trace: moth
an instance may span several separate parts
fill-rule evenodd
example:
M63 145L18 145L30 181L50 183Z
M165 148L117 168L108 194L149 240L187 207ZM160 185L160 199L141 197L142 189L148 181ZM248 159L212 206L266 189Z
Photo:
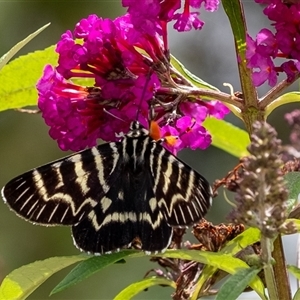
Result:
M157 141L150 136L149 131L135 121L131 123L129 132L118 142L107 143L79 152L29 171L11 180L2 190L2 197L11 210L21 217L36 224L48 226L64 225L71 226L72 234L75 246L85 252L99 255L130 247L134 240L138 240L141 245L141 249L148 254L166 251L171 242L173 227L186 227L197 223L206 213L210 205L212 192L209 184L206 179L168 151L161 145L161 140Z

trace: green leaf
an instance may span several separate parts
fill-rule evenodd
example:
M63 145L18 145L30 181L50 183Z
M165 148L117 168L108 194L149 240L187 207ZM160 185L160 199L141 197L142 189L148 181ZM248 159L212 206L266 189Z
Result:
M243 53L245 52L246 44L246 35L245 20L244 20L240 1L224 0L222 0L223 7L227 15L230 22L233 34L237 45L236 45L238 49L238 52L244 56Z
M190 260L195 261L215 267L224 271L230 274L235 274L238 270L243 269L249 269L250 267L243 261L230 255L226 254L211 252L203 252L195 250L169 250L162 254L156 256L162 257L177 258L185 260ZM258 295L263 299L265 299L264 290L264 284L258 276L255 276L253 280L249 284L250 287L257 292Z
M230 276L228 280L222 285L217 295L216 300L234 300L238 298L238 297L245 289L258 273L261 269L254 268L251 268L247 269L242 269L237 271L234 275Z
M219 91L216 87L209 84L190 72L190 71L186 69L182 63L176 58L173 56L171 56L171 65L184 77L191 83L195 86L199 88L212 90L217 91Z
M124 250L119 252L91 258L77 265L50 293L53 294L63 290L83 280L92 275L96 272L124 258L133 258L146 256L142 251ZM191 260L211 265L227 272L227 273L234 274L238 268L250 268L247 264L242 261L227 254L223 254L190 250L167 250L165 253L154 256L159 257L165 257L176 258L186 260ZM251 287L259 293L262 293L263 286L258 277L251 283Z
M225 247L221 249L219 253L229 254L232 256L236 255L237 253L248 246L253 244L259 241L261 236L260 231L256 228L248 228L232 240L227 243ZM194 292L192 296L192 299L197 299L200 291L207 280L213 276L214 274L218 269L217 267L214 267L210 265L206 265L203 269L201 275Z
M111 254L107 254L99 256L94 256L80 263L73 269L71 271L51 292L50 296L51 295L66 289L67 288L76 284L92 275L98 271L110 265L118 262L127 257L140 257L146 255L142 252L138 252L134 250L125 250Z
M267 106L265 111L265 115L268 116L272 111L278 107L289 103L300 102L300 92L297 92L293 91L295 92L290 92L283 95L279 97L274 100L268 105Z
M50 63L56 65L57 63L57 55L54 50L54 45L42 51L37 51L24 56L19 57L3 67L0 73L0 111L8 109L13 109L28 106L37 105L37 98L36 83L41 76L45 65Z
M250 268L246 263L239 259L227 254L218 253L214 252L193 250L168 250L164 253L153 255L155 257L162 257L175 258L185 260L195 261L201 263L210 265L218 268L223 270L228 273L232 274L236 273L239 268Z
M300 280L300 269L297 267L293 265L287 265L287 268L290 273L298 280ZM300 289L298 289L293 298L293 300L300 300Z
M293 298L293 300L300 300L300 289L298 289Z
M36 87L37 81L41 78L45 65L50 64L54 66L57 65L58 56L55 52L55 47L51 46L41 51L37 51L15 59L3 68L0 73L0 111L10 109L14 109L26 106L32 106L37 105L37 101L38 97ZM88 78L72 79L73 84L79 84L85 86L93 85L93 80Z
M284 175L284 178L286 182L286 185L289 191L289 199L292 199L297 200L300 192L300 172L291 172Z
M219 89L212 85L206 82L190 72L190 71L186 69L182 63L173 56L171 56L171 65L173 69L176 69L175 74L177 70L177 72L183 77L193 86L198 89L199 96L201 96L201 99L210 100L222 100L218 98L222 95L222 97L230 95L223 93L221 93ZM239 118L241 118L241 113L240 108L237 107L232 104L226 103L227 104L223 103Z
M8 275L4 279L0 287L0 299L25 299L37 288L52 275L57 272L70 265L88 258L88 256L84 255L77 255L79 256L59 257L55 257L51 258L41 261L37 261L33 263L23 266L13 271Z
M250 142L249 136L247 132L223 120L219 120L214 118L207 118L203 124L206 129L211 133L212 137L212 145L221 149L229 153L230 154L239 158L248 155L247 147Z
M300 269L297 267L293 265L287 265L287 268L290 273L297 279L300 280Z
M229 254L233 256L243 249L244 249L248 246L253 244L259 241L261 236L259 229L255 228L248 228L240 234L226 244L226 246L220 250L220 253Z
M39 34L51 24L49 23L48 23L33 33L28 36L24 39L18 43L13 47L4 55L0 58L0 70L3 68L14 55L27 44L35 37Z
M245 17L243 9L243 1L222 0L223 7L228 17L234 37L238 67L240 77L243 96L244 102L244 109L241 113L243 117L241 118L246 122L246 126L249 130L252 123L249 119L255 119L254 116L258 117L259 112L258 105L256 88L255 87L252 80L252 74L251 69L247 67L247 60L245 59L246 47L246 24ZM252 114L252 117L249 116Z
M288 223L292 222L296 229L299 234L300 230L300 220L298 219L288 218L284 223L284 224L288 224Z
M299 219L300 213L300 207L299 203L297 206L298 198L299 193L300 195L300 173L298 172L291 172L286 174L285 173L284 177L289 193L288 206L287 210L289 213L289 218L295 218Z
M142 280L138 282L136 282L128 286L119 293L114 299L114 300L118 300L131 299L139 293L152 286L157 285L165 285L170 286L176 289L176 285L175 282L164 278L151 277L153 278L147 278Z

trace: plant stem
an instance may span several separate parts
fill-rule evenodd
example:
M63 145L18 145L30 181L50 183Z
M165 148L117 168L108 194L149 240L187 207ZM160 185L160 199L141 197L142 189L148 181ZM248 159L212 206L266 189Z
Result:
M276 263L274 266L274 271L276 284L278 293L279 299L292 300L292 296L286 266L284 252L282 243L282 239L281 235L278 235L274 242L273 246L274 248L272 253Z
M266 284L270 300L275 300L280 299L278 295L273 268L272 261L271 250L272 244L272 240L263 235L262 234L261 241L261 251L262 249L261 258L264 265L264 271Z
M292 81L288 81L287 79L284 80L279 83L274 87L260 100L259 104L259 108L262 110L267 110L265 109L271 110L267 108L270 106L271 106L275 99L279 97L280 93L294 82L299 79L300 75L298 74Z

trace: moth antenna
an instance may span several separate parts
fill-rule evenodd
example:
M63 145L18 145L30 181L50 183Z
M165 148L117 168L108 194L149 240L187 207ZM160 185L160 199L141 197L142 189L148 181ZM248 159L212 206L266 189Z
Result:
M127 122L126 121L109 112L109 111L104 108L103 107L103 111L109 115L123 122Z
M149 71L147 75L147 81L143 88L143 89L140 101L137 109L136 120L138 120L138 117L141 110L142 104L142 102L146 93L146 91L148 84L150 80L150 76L151 72Z

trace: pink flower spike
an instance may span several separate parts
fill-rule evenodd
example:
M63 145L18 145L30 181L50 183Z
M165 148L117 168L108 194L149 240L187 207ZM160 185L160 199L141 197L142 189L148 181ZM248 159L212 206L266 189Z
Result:
M205 10L212 12L218 9L220 2L219 0L190 0L190 6L194 8L200 8L202 4L203 2L204 4Z
M175 22L174 27L176 29L180 32L189 31L193 28L197 30L202 28L204 24L205 23L198 18L199 13L198 12L194 12L192 13L175 14L174 17L177 21Z

